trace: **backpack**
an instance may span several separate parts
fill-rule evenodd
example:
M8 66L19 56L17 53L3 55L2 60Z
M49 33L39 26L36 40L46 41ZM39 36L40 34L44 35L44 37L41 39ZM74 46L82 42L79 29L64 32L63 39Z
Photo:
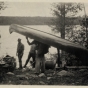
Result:
M38 41L37 48L39 54L44 54L48 53L48 50L50 46L46 44L39 42Z
M49 52L48 50L50 46L45 44L44 45L43 50L43 54L45 54Z

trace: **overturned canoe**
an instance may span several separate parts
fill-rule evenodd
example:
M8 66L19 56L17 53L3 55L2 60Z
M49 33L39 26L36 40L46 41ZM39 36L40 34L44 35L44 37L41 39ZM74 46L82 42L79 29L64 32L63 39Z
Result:
M82 46L71 42L65 39L63 39L59 37L49 33L41 31L36 29L28 28L28 27L15 24L12 24L9 29L10 33L15 32L16 32L25 36L27 36L41 42L47 44L51 46L53 46L60 49L73 54L81 58L82 56L82 59L85 55L87 59L88 54L88 50Z

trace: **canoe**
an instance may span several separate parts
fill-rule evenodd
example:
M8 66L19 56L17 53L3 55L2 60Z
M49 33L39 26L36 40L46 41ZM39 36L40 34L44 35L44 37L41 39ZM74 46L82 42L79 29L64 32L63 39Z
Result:
M87 60L88 54L88 50L82 46L78 44L71 42L65 39L63 39L59 37L49 33L35 29L21 25L13 24L11 24L9 30L10 33L15 32L23 35L31 38L46 44L60 49L72 54L73 54L83 59L84 58L86 58Z

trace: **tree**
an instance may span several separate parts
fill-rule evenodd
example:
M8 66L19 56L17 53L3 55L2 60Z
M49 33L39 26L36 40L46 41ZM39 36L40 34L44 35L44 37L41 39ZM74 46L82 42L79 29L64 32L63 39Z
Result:
M52 30L58 32L60 32L61 36L61 38L65 39L67 33L67 36L70 31L71 33L71 37L73 34L73 30L72 29L74 25L73 26L74 21L72 20L67 20L70 18L77 16L77 13L82 10L83 6L83 4L79 3L57 3L59 4L54 3L53 6L55 8L52 9L53 13L53 14L56 18L52 21L56 24L55 25ZM61 56L59 54L59 49L57 49L58 51L58 57ZM58 59L58 66L60 61L59 58Z
M7 6L5 2L0 2L0 10L4 10L8 7Z
M0 11L5 10L3 9L7 8L7 6L5 2L0 2ZM1 39L1 35L0 33L0 37ZM1 48L1 43L0 46Z

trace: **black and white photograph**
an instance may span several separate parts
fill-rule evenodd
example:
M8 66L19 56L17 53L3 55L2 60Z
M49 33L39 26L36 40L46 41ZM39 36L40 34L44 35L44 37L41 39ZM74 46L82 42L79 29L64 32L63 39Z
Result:
M1 2L0 0L0 85L47 85L68 86L87 86L88 84L88 2L75 1L69 2L56 1L52 0L38 1L37 0L33 1L32 0L26 1L21 0L15 1L6 1L2 0Z

